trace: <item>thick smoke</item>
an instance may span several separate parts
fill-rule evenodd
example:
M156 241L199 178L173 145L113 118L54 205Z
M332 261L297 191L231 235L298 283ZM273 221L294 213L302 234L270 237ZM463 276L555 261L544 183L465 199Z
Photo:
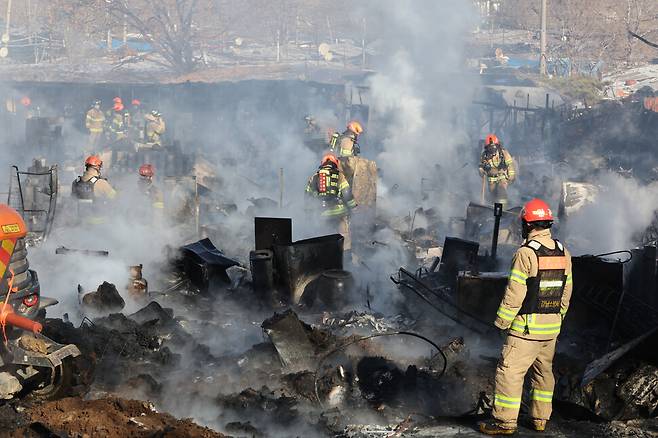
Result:
M569 239L574 245L573 249L579 253L597 254L633 248L638 244L638 236L644 232L655 217L656 205L658 198L658 183L643 185L637 179L624 177L613 173L606 173L596 180L601 185L601 190L595 202L586 206L571 218L566 225Z
M378 46L383 56L375 62L376 73L370 79L373 113L382 115L380 124L376 126L384 140L377 160L382 170L382 191L393 198L392 206L398 215L401 208L414 208L420 197L421 178L426 178L440 186L438 198L433 200L446 216L463 214L466 196L457 201L450 193L465 192L477 182L477 173L472 174L463 170L464 145L471 149L460 118L468 106L477 86L477 77L464 75L466 34L474 28L477 15L469 2L431 1L415 2L378 1L369 11L375 11L373 28L380 40Z

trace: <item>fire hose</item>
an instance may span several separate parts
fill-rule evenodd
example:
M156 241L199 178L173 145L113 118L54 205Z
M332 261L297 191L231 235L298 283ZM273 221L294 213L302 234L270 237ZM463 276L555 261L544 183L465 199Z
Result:
M447 358L439 346L429 339L416 333L403 331L397 331L395 332L381 333L364 336L349 341L336 347L325 354L319 361L314 374L314 390L316 398L321 408L325 409L319 395L318 386L318 374L322 366L327 358L351 345L367 340L380 337L396 336L400 335L405 336L411 336L422 340L428 343L435 348L443 360L443 366L438 377L436 378L441 378L445 373L447 366ZM431 357L437 357L435 355Z

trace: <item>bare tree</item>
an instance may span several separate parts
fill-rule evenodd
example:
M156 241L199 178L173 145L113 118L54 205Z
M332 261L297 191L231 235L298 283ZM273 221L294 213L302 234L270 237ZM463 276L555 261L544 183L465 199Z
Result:
M150 59L152 61L175 70L180 73L186 73L196 69L199 60L195 55L195 44L198 29L194 25L193 19L200 9L198 0L174 0L144 1L106 0L108 12L113 16L117 23L125 22L132 28L138 31L162 58L162 60Z
M573 62L585 60L603 60L612 64L646 60L655 55L628 32L632 32L644 37L658 36L658 2L654 0L550 0L548 25L550 38L549 51L554 58L568 58ZM539 0L504 0L500 9L498 21L501 25L515 29L538 30L539 24L538 10Z

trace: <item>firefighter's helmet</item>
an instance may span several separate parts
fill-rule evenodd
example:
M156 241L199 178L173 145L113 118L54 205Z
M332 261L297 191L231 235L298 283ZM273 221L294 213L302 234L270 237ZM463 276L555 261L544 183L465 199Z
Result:
M21 215L16 210L5 204L0 204L0 240L11 239L17 239L25 237L27 233L27 227Z
M102 168L103 163L99 156L94 155L90 155L85 161L85 166L90 167Z
M363 132L363 128L361 124L357 121L350 121L347 126L347 129L353 133L357 135L359 135Z
M120 102L115 102L114 106L113 107L114 111L121 112L119 111L123 111L124 107L124 105Z
M321 162L321 166L323 166L327 164L328 163L332 163L337 169L339 166L339 162L337 158L334 154L328 153L323 156Z
M141 101L137 99L133 99L131 102L132 105L135 106L139 106L141 105Z
M122 99L121 98L117 96L118 97L114 97L113 102L116 103L122 103Z
M139 171L139 175L143 177L147 177L150 178L154 176L154 167L150 164L144 164L140 166Z
M499 140L497 136L494 134L488 134L485 140L485 146L495 145L499 144Z
M27 96L23 96L20 101L21 101L21 104L25 107L29 107L31 104L31 99Z
M554 219L549 205L544 201L540 199L536 198L526 203L521 212L521 218L526 222L530 223L534 222L547 221L553 221Z

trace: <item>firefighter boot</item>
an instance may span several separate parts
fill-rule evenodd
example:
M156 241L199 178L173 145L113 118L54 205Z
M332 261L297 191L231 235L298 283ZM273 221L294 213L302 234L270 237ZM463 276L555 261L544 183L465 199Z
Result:
M547 420L536 419L532 419L532 426L535 431L540 432L544 432L546 428Z
M516 431L516 425L508 425L500 423L494 420L490 420L479 424L479 431L487 435L513 435Z

